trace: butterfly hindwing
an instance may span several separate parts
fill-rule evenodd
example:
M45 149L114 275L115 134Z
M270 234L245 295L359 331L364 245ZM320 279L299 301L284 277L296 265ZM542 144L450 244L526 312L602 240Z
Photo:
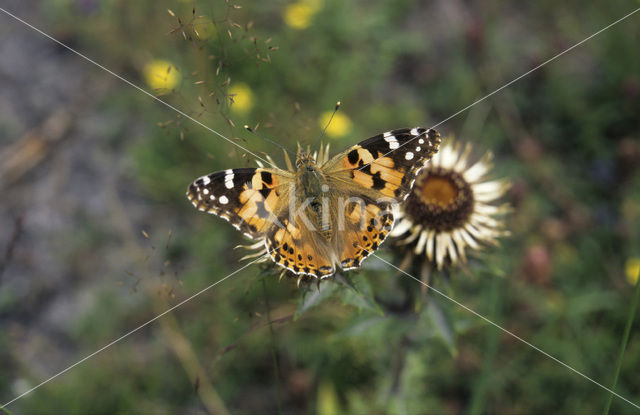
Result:
M253 239L260 237L273 222L276 216L282 194L286 188L286 184L291 180L284 171L260 168L240 168L216 172L198 178L188 187L187 196L196 208L202 211L214 214L228 221L237 229Z
M346 206L345 216L346 220L346 224L345 229L340 237L341 245L338 249L340 253L340 265L343 270L348 270L358 268L363 260L372 253L379 248L380 244L384 241L391 229L394 221L391 204L388 202L374 202L370 200L363 199L362 203L355 203Z
M320 278L330 276L335 272L331 252L326 243L315 236L304 224L301 220L292 221L287 210L278 219L278 225L270 228L265 236L265 245L267 253L276 264L298 275L302 274Z
M437 131L420 127L394 130L369 138L350 148L332 159L327 163L326 170L329 176L335 174L343 180L351 180L355 186L359 186L370 194L373 190L381 196L389 197L401 201L407 197L412 187L418 172L431 157L437 152L441 139Z

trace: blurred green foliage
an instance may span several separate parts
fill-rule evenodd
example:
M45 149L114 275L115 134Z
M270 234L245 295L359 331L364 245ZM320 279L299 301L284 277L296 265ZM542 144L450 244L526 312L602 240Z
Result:
M256 264L174 311L180 331L169 336L156 322L16 403L16 413L206 413L197 380L189 376L179 355L170 345L170 336L185 338L229 413L277 413L279 398L282 413L422 414L495 413L597 413L605 406L606 392L439 296L370 257L363 268L339 281L297 288L294 280L278 280L278 272ZM323 1L304 30L286 26L282 16L289 2L238 2L240 9L221 1L94 1L52 0L43 2L48 30L122 76L142 86L144 65L152 59L167 59L179 69L183 81L165 100L254 152L265 152L282 161L280 150L241 129L242 124L260 125L259 131L293 149L296 142L318 146L318 117L340 100L354 127L346 137L331 143L334 152L362 139L393 128L435 124L637 7L637 1L614 1L605 5L579 2L522 4L397 1ZM639 255L640 182L639 163L640 66L638 18L634 16L438 127L439 131L497 153L496 175L513 181L510 200L515 209L507 225L513 236L500 248L478 253L466 271L455 269L432 276L433 286L582 372L607 385L611 380L632 291L624 278L623 265L627 257ZM126 296L143 297L132 277L121 287L99 294L92 312L81 317L70 335L81 357L240 267L241 253L232 249L243 240L226 222L195 212L184 197L186 185L209 171L253 165L252 159L228 143L123 84L115 83L101 108L115 115L134 113L151 126L142 137L126 137L126 127L113 128L114 148L134 166L133 186L158 213L150 217L142 249L171 262L175 276L165 276L166 291L152 293L143 301L129 301ZM616 391L635 402L640 402L640 340L631 336ZM248 85L253 95L251 111L235 114L227 89L239 82ZM200 40L192 29L203 22L215 22L213 34ZM614 398L613 413L634 413L634 407ZM399 258L382 249L383 256L397 264ZM165 244L171 224L177 224L170 242ZM160 264L142 279L154 279ZM534 248L544 255L531 263ZM273 337L268 327L267 312L273 322ZM0 375L0 391L9 387Z

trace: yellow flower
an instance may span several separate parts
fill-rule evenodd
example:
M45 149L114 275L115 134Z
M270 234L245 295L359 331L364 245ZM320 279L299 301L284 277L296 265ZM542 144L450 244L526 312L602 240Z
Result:
M285 8L284 15L284 20L287 25L295 29L305 29L310 25L312 16L321 8L321 0L303 0L289 5Z
M181 77L177 69L171 62L163 60L153 60L145 65L143 71L144 77L147 83L156 93L163 94L170 92L173 89L180 83Z
M326 130L326 135L332 138L339 138L347 134L351 129L352 123L348 116L347 117L344 113L336 112ZM329 111L322 114L319 120L319 126L324 129L327 124L331 118L333 111Z
M632 257L626 260L625 266L625 270L627 281L632 285L638 284L638 279L640 275L640 258Z
M253 106L253 94L251 90L247 84L241 83L232 85L229 89L228 92L231 102L231 110L236 112L242 114L249 112Z

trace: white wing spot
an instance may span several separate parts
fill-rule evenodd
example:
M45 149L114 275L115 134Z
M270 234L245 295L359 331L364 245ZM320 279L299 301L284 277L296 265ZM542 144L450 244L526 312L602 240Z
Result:
M205 185L209 184L211 180L210 179L208 176L202 176L201 178L203 182L204 186Z
M388 136L386 132L383 137L385 141L389 143L389 148L392 150L399 148L399 144L395 136L391 135L391 133L387 133L389 134Z
M420 138L418 142L420 143L418 144L424 144L424 139Z
M205 195L209 194L209 190L206 188L205 187L202 191L204 195L205 193Z
M384 136L385 138L390 136L393 134L390 132L386 132L383 134L383 138Z
M416 128L414 128L410 131L411 135L415 136L419 135L418 129Z
M215 200L215 196L214 195L210 195L210 200Z
M405 159L408 160L412 160L414 156L414 153L412 152L407 152L405 155Z
M226 174L224 179L225 181L225 187L228 189L232 189L234 186L233 180L234 178L234 174L232 170L230 169L229 169L225 171Z
M421 150L421 147L419 146L417 147L416 147L415 151L418 152L422 151Z
M227 204L229 201L227 197L223 195L223 196L220 197L219 200L221 204Z

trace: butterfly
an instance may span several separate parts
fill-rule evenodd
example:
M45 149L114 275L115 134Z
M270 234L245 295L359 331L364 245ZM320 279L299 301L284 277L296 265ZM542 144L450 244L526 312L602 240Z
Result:
M196 179L187 189L187 197L198 210L214 214L228 221L246 236L263 242L266 255L278 265L298 275L325 278L334 274L338 267L345 271L358 268L366 257L379 248L390 231L394 221L394 207L409 195L419 171L438 150L441 139L439 133L433 129L417 127L386 132L364 140L329 159L328 146L315 153L299 148L293 165L285 151L287 169L258 167L230 169L209 174Z

